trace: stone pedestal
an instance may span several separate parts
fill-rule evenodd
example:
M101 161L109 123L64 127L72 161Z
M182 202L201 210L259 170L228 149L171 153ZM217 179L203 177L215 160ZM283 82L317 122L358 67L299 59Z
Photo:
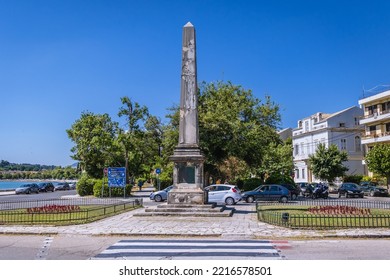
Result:
M203 167L204 157L201 153L199 147L192 146L178 145L174 151L174 155L170 157L170 161L174 161L173 180L173 185L175 186L168 194L168 204L190 204L198 205L207 203L207 199L206 194L203 189Z

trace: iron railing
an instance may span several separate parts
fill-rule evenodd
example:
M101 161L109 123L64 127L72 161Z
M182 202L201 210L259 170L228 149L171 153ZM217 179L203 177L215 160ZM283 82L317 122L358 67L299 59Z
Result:
M123 200L119 199L78 198L73 199L61 199L43 200L29 201L7 202L0 202L0 224L70 224L90 222L120 212L140 207L144 204L142 199ZM51 212L51 208L57 208Z
M330 200L307 200L291 202L283 204L276 202L256 202L256 205L258 220L271 224L292 228L315 229L353 228L367 228L390 227L390 214L351 215L311 214L290 214L289 210L299 209L299 206L345 206L370 209L390 209L390 203L382 201L356 200L342 200L338 199ZM263 206L269 206L271 205L276 207L273 209L265 210Z

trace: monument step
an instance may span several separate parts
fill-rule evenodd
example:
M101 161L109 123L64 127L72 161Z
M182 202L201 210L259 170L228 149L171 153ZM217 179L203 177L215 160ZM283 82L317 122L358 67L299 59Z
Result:
M203 212L214 213L223 212L225 208L213 208L207 209L194 207L192 208L180 208L176 207L174 208L149 208L145 209L145 212L198 212L196 213Z
M227 210L229 211L217 212L144 212L134 213L134 216L141 216L145 217L158 216L170 216L191 217L231 217L233 214L234 210Z
M196 208L205 209L214 208L218 205L215 203L211 203L209 204L161 204L156 207L161 208Z

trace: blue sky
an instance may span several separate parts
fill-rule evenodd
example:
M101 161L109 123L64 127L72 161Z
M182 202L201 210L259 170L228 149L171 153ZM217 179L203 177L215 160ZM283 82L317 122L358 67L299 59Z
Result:
M108 113L116 121L121 97L127 95L137 102L148 107L151 113L164 119L168 107L179 103L180 83L182 27L191 20L197 33L198 82L230 81L252 91L261 100L266 94L281 106L282 127L295 127L298 120L317 112L332 113L358 104L363 88L369 89L382 84L390 84L390 1L230 1L212 0L148 1L114 0L98 1L0 0L0 158L11 162L68 165L74 162L70 157L72 144L65 132L83 112Z

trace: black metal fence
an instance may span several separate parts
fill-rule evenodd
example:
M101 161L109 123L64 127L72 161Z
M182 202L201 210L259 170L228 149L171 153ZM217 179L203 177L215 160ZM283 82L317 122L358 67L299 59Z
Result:
M94 221L116 213L140 207L144 204L142 199L132 199L130 200L120 199L80 198L75 198L73 199L63 199L41 200L32 201L0 202L0 224L57 224L61 225L83 223Z
M319 206L345 206L369 209L390 209L390 202L361 200L338 200L313 200L289 202L284 204L272 202L256 202L256 207L258 216L258 220L271 224L292 228L317 229L351 228L365 228L386 227L390 227L390 214L367 214L363 215L351 214L336 215L330 214L297 214L296 211L304 206L314 207ZM271 208L266 206L272 206Z

